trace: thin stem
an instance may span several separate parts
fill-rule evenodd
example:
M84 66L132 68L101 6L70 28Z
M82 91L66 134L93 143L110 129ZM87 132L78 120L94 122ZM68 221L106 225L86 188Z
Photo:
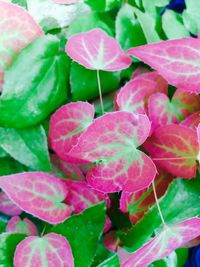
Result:
M154 195L156 203L160 217L162 222L165 227L167 226L166 222L165 221L160 207L157 195L154 181L153 180L152 184Z
M100 74L98 69L97 72L97 78L98 86L100 101L102 113L103 115L105 113L104 108L102 94L101 85L100 78Z
M45 225L42 231L41 236L41 238L44 234L46 229L46 225Z

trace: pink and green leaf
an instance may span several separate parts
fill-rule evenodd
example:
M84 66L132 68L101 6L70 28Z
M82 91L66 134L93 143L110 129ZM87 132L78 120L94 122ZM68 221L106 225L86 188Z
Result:
M105 247L109 250L114 252L117 251L118 247L120 243L120 240L118 236L117 235L116 231L113 230L111 231L105 235L103 242Z
M137 221L141 219L148 210L155 202L155 197L154 195L152 186L147 189L145 189L135 193L122 192L122 194L120 200L120 210L125 213L129 212L129 217L132 223L137 223ZM171 175L164 171L160 169L159 172L156 177L154 182L158 198L160 198L166 191L169 185L172 181L173 179Z
M88 208L105 200L107 200L109 204L109 199L107 195L103 193L93 189L89 187L87 183L83 181L79 181L65 180L65 182L67 186L69 191L67 196L65 200L66 203L72 207L74 213L77 214L81 213L83 211Z
M147 116L140 114L136 115L132 113L124 111L119 111L106 114L94 121L80 137L76 146L74 146L70 152L70 156L84 160L86 159L93 163L97 164L89 170L87 174L87 180L90 186L103 192L117 192L123 189L123 190L132 192L140 190L148 187L154 178L156 173L156 169L151 159L145 154L137 149L147 138L149 136L151 125Z
M96 28L90 31L76 34L71 37L68 41L66 47L66 52L72 59L85 67L89 69L98 70L111 71L115 71L128 68L131 63L131 59L124 53L115 39L108 36L106 32L98 28Z
M19 216L15 216L10 219L7 225L6 230L8 232L19 233L24 234L28 236L36 236L38 235L38 231L34 223L29 220L30 219L24 218L22 221L21 218Z
M57 174L64 178L66 178L74 180L84 181L85 179L85 177L82 170L80 169L78 165L69 163L62 160L55 155L51 155L52 171L53 174L57 175Z
M63 202L67 195L68 190L65 184L58 178L46 173L40 172L26 172L28 173L23 173L0 177L0 187L15 204L24 211L52 224L56 224L64 221L70 216L71 212L71 207L63 203Z
M118 93L116 99L116 103L120 110L130 111L131 112L142 113L142 114L147 112L147 107L148 99L151 95L155 93L160 92L167 94L167 84L165 80L156 72L155 71L153 72L148 72L137 76L133 79L131 80L123 87L121 89Z
M19 243L16 249L14 257L14 266L17 267L39 267L37 266L43 267L47 267L45 266L52 267L54 266L59 267L74 267L74 260L69 242L62 236L54 233L50 233L42 237L35 237L31 236L26 238L26 239Z
M197 140L197 135L195 131L191 129L175 124L171 124L156 129L151 137L146 141L144 145L145 149L149 152L154 162L159 166L163 168L174 176L178 176L184 178L191 178L195 177L196 171L196 166L197 156L199 152L199 148Z
M60 158L66 161L74 161L70 157L68 153L73 146L77 143L78 139L83 131L92 123L94 116L94 107L90 104L86 102L76 102L67 104L58 109L51 117L50 121L49 140L51 148L53 149ZM86 161L87 163L87 158Z
M196 93L200 93L200 63L199 65L200 57L200 39L192 38L182 38L182 39L162 41L158 43L152 44L148 44L143 46L132 48L127 51L127 54L131 55L138 58L156 70L172 85L183 90L190 92Z
M24 211L21 209L11 201L8 197L4 192L0 192L0 212L1 212L8 215L12 216L16 216L21 214Z
M3 81L3 72L6 68L12 61L16 54L20 51L35 39L41 35L42 35L42 31L39 25L37 25L31 16L26 10L19 6L11 3L6 2L1 0L0 3L0 26L1 30L0 47L0 88Z
M158 234L142 247L136 251L132 254L126 255L127 259L122 258L121 267L128 267L132 266L137 267L143 267L148 265L155 261L163 258L170 254L171 252L180 247L191 240L200 235L200 218L191 218L175 225L168 225L163 227L162 231Z
M187 117L187 118L180 123L180 125L187 127L196 131L196 129L198 125L200 122L200 111L196 112Z

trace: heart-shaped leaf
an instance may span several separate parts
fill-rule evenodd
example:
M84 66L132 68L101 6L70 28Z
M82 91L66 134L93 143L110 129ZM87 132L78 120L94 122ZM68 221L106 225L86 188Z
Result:
M172 251L181 246L185 243L191 240L200 235L200 218L191 218L175 225L169 225L165 226L159 234L158 234L151 240L142 247L132 254L130 254L126 260L122 262L121 267L128 267L132 266L137 267L143 267L148 265L156 260L163 258L172 252Z
M147 109L147 105L148 99L151 95L155 93L160 92L167 94L167 84L165 80L156 72L152 72L148 72L137 76L133 79L131 80L123 87L121 89L117 94L116 101L116 103L120 110L122 110L139 113L146 113Z
M105 194L96 190L95 190L88 186L86 182L80 181L65 180L65 184L66 183L69 190L69 192L65 200L66 203L70 205L73 209L73 213L77 214L88 208L105 200L108 200L108 196Z
M0 212L1 212L8 215L13 216L20 215L23 211L11 201L8 197L4 192L0 192Z
M72 149L69 154L76 158L89 161L96 164L96 166L92 167L87 174L88 183L94 188L104 192L117 192L123 189L123 190L131 192L138 191L149 186L156 174L156 169L150 158L145 154L137 149L146 139L149 135L150 129L150 121L146 115L136 115L132 113L124 111L119 111L106 114L94 121L82 134L78 140L78 143Z
M62 236L54 233L50 233L42 237L34 237L32 236L28 237L19 244L16 249L14 257L14 267L28 267L30 266L35 267L39 266L42 267L50 266L65 267L74 267L74 259L72 253L71 248L67 240ZM27 255L27 251L29 252Z
M142 218L147 211L155 202L155 197L154 195L152 186L147 189L134 193L122 192L122 194L120 200L120 210L125 213L129 212L129 217L132 223L136 224L135 223ZM154 182L158 198L160 198L166 191L168 187L172 180L172 177L166 172L160 169L158 174L156 177Z
M19 216L15 216L10 219L7 225L6 230L8 232L19 233L32 236L36 236L38 235L38 231L35 225L29 219L25 218L22 221L21 218Z
M0 49L0 88L3 81L3 72L6 68L12 61L16 54L35 39L43 33L39 25L37 25L31 16L26 10L22 8L17 5L3 1L0 1L0 26L1 30Z
M0 177L0 187L8 196L13 202L23 210L43 220L53 224L56 224L63 221L70 216L71 208L62 202L67 196L68 190L65 184L59 179L49 174L40 172L26 172L28 173L23 173Z
M170 102L168 97L165 94L159 93L150 96L148 106L148 111L149 117L152 122L153 129L154 128L172 123L177 123L185 118L191 114L199 110L200 108L200 99L197 95L182 91L183 90L177 89Z
M151 137L147 141L144 146L147 151L151 154L152 158L157 165L162 167L166 170L173 175L185 178L190 178L195 177L196 171L196 164L197 156L199 151L197 139L197 135L195 131L185 127L178 125L167 125L156 129Z
M200 40L193 38L182 38L184 39L170 40L164 41L154 44L150 44L139 47L132 48L128 50L128 54L137 57L156 70L171 84L183 90L196 93L200 93L200 75L199 77L200 66L199 62L200 58L200 52L199 54L200 46Z
M74 102L76 103L71 103L63 106L56 111L52 116L50 122L49 138L51 147L57 154L61 159L68 161L74 161L70 157L69 152L72 147L77 143L78 139L83 131L92 123L94 116L94 108L91 104L83 102Z
M122 50L114 38L109 37L104 31L98 28L96 28L88 32L79 33L70 37L67 43L66 47L66 51L69 56L75 61L89 69L97 70L114 71L123 69L127 68L131 64L131 60Z

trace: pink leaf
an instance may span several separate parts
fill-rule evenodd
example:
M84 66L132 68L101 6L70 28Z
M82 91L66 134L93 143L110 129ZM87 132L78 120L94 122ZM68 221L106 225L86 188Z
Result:
M162 92L167 94L167 86L168 86L165 80L159 75L155 71L153 72L148 72L140 75L131 80L123 87L121 89L117 95L116 100L117 106L118 106L120 110L122 110L139 113L146 113L147 109L146 104L147 106L148 99L151 95L157 92Z
M195 113L194 113L186 118L186 119L181 122L180 125L190 128L194 130L196 130L197 127L200 122L200 111L199 111Z
M76 214L80 213L84 210L92 206L101 202L102 201L107 200L108 202L108 196L105 194L89 187L86 182L80 181L65 180L65 182L69 190L69 192L65 200L66 203L70 205L73 209L73 212Z
M145 189L135 193L122 192L122 194L120 200L120 210L125 213L129 212L129 217L132 223L134 223L134 224L143 217L145 213L155 202L155 197L154 195L152 186L147 189ZM162 170L159 170L159 173L156 177L154 182L156 189L157 194L159 199L165 193L168 187L172 180L172 177L166 172Z
M88 32L79 33L72 36L68 41L66 47L66 51L69 56L75 61L87 68L90 69L96 70L115 71L127 68L131 63L131 59L124 53L115 39L108 36L106 32L98 28L96 28Z
M0 192L0 212L1 212L8 215L13 216L20 215L23 211L11 201L8 197L4 192Z
M59 179L49 174L41 172L26 172L28 173L23 173L0 177L0 186L3 190L13 202L23 210L41 219L50 223L55 224L62 222L69 217L71 212L71 208L62 202L67 196L68 190L65 184Z
M116 233L116 231L111 231L105 235L103 242L105 247L109 250L114 252L117 251L118 247L120 243L120 240Z
M60 158L67 161L73 162L68 153L73 146L77 143L79 137L84 130L92 123L94 116L94 108L91 104L84 102L75 102L73 103L67 104L58 109L51 117L50 122L49 139L51 148L55 151ZM87 158L86 161L87 163Z
M32 236L36 236L38 235L38 231L36 227L30 220L26 218L22 220L21 219L19 216L15 216L10 219L7 225L6 230L7 232L20 233Z
M72 148L70 155L84 160L86 159L93 163L96 162L95 166L91 168L87 174L87 179L90 186L100 191L107 192L117 192L123 189L123 190L133 192L148 187L154 178L156 173L156 169L150 158L145 154L137 149L146 139L149 135L150 129L150 121L146 115L136 115L132 113L123 111L107 113L94 121L79 138L77 145Z
M132 266L137 267L143 267L148 265L155 261L163 258L170 254L171 252L180 247L185 243L191 240L200 235L200 218L192 218L175 225L169 225L163 228L162 231L142 247L132 254L130 254L126 260L122 260L121 267L128 267Z
M199 149L197 139L197 135L195 131L185 127L178 125L167 125L156 129L153 134L146 142L144 145L145 149L151 154L152 158L158 166L162 167L174 176L178 176L184 178L191 178L195 176L196 170L196 162Z
M166 125L172 123L177 123L185 118L191 114L199 110L200 108L200 99L197 95L182 91L183 90L177 89L170 102L169 98L164 94L158 93L151 96L150 95L148 106L149 117L152 122L152 126L154 129L160 126Z
M36 237L30 236L25 239L17 246L14 257L14 266L17 267L46 267L46 266L51 267L74 267L74 260L70 246L67 240L62 236L54 233L50 233L42 237Z
M85 177L81 169L75 164L71 164L60 159L55 155L51 155L51 161L53 165L53 169L52 171L56 176L57 172L60 172L65 175L65 177L69 179L76 180L84 181L85 179Z
M11 63L15 55L22 49L43 33L39 25L37 25L29 13L23 8L17 5L3 1L0 1L0 27L1 31L0 46L0 88L3 80L3 72L7 66Z
M174 86L187 91L195 93L200 93L200 74L199 76L200 68L200 63L199 65L200 57L200 40L195 38L182 38L184 39L171 40L163 41L158 43L145 45L143 46L132 48L127 51L127 54L134 56L140 59L144 62L149 65L160 73L168 82Z

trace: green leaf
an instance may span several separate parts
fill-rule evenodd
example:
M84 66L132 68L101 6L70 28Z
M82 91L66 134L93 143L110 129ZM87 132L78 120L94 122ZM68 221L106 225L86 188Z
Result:
M9 219L10 218L5 215L1 213L0 214L0 234L4 232L5 232L6 228L6 227ZM1 239L0 242L1 244Z
M105 223L105 203L100 203L102 204L97 205L85 210L85 211L78 215L71 216L70 218L63 223L57 225L51 228L48 232L54 232L62 235L67 238L71 246L75 262L75 267L89 267L95 255L98 246L98 242L101 234L103 230Z
M128 4L125 4L119 11L117 15L116 22L116 38L119 43L124 50L128 49L128 48L146 44L146 39L144 35L143 31L139 23L134 16L134 8Z
M183 13L183 20L186 27L192 34L197 35L200 28L200 1L192 0L185 0L186 8Z
M145 36L148 43L159 42L161 40L156 30L156 22L155 17L154 17L150 14L146 12L146 13L141 12L139 9L135 8L134 7L134 11L143 30ZM149 30L150 29L152 30Z
M5 158L0 158L0 176L10 175L11 174L18 173L26 171L25 166L21 165L20 163L16 161L12 158L8 157L3 157Z
M5 152L1 146L0 147L0 158L2 158L8 156L8 152L7 154L6 151Z
M27 236L23 234L18 234L14 233L10 234L11 233L4 233L0 235L0 266L3 267L13 267L13 259L16 246Z
M50 171L50 164L48 151L47 140L45 132L42 126L38 125L40 126L36 126L24 129L4 128L0 127L0 143L2 148L12 157L16 160L25 165L35 170Z
M75 62L72 62L70 75L70 79L72 98L74 100L91 100L99 96L98 89L97 76L96 71L90 70L87 69ZM103 94L113 91L119 88L119 72L108 72L100 71L100 73L101 85Z
M91 10L98 11L106 11L110 10L114 8L118 8L120 6L121 0L94 0L96 1L92 0L85 0L83 1L93 9Z
M12 3L19 5L25 8L27 8L27 1L25 0L12 0Z
M98 265L96 266L99 267L120 267L120 264L119 259L117 255L118 254L114 254L114 255L104 261Z
M62 104L67 97L67 85L69 60L67 56L64 52L59 51L60 42L57 38L49 35L38 38L38 39L33 42L20 53L14 62L5 73L5 83L3 88L3 92L0 98L0 126L22 128L33 125L41 121L49 115L53 111Z
M199 179L187 180L178 178L171 184L166 193L159 201L163 216L166 222L171 224L180 222L192 217L200 216L199 194L200 190L200 186ZM144 217L134 226L126 233L120 232L119 231L119 235L123 243L128 247L130 251L135 251L147 242L154 233L158 232L161 227L162 227L162 223L159 215L158 210L155 204Z
M75 22L72 22L68 29L67 34L67 36L68 38L73 35L81 32L85 32L90 30L94 28L100 28L108 33L109 35L114 36L114 23L109 17L107 13L91 13L82 16L74 21Z
M183 23L182 18L179 14L174 12L175 11L168 10L163 14L162 19L162 21L163 29L166 35L169 39L176 39L186 37L190 37L190 33L188 31L185 27Z

